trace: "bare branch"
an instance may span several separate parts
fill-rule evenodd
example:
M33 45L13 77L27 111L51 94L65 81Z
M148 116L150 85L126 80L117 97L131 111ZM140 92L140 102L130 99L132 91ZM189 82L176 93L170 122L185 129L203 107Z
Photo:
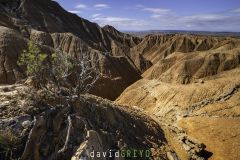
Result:
M23 159L26 159L24 157L28 156L27 153L28 155L27 151L28 153L28 149L32 135L34 129L36 125L37 121L36 117L34 115L33 126L31 130L30 130L25 146L24 151L22 155Z
M62 149L59 150L57 154L59 154L65 152L68 147L70 137L72 126L72 122L70 114L68 117L68 128L66 138L65 143Z

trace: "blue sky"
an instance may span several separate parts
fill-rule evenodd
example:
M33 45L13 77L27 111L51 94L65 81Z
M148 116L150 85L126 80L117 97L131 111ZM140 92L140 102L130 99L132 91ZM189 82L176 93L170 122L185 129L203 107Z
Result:
M151 30L149 29L158 30L190 30L213 31L240 31L240 0L55 0L64 8L68 11L76 14L84 18L97 23L101 26L108 24L113 26L120 30Z

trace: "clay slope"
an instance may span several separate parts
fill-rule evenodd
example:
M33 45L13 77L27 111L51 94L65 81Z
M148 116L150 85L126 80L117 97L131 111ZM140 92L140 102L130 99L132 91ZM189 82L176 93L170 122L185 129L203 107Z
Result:
M87 54L91 61L93 66L100 68L103 75L101 82L106 87L110 89L104 93L98 92L91 92L97 95L111 99L115 99L125 88L140 78L140 72L135 63L138 56L133 57L129 56L129 52L130 48L139 43L141 39L126 35L117 31L112 32L113 28L110 30L105 27L103 29L96 24L92 23L73 14L66 12L57 2L49 0L42 1L40 0L24 0L8 1L2 0L0 3L0 42L1 40L0 49L1 62L0 69L0 84L11 84L20 80L24 77L23 70L17 66L16 62L19 56L26 47L27 42L30 40L36 43L45 52L49 54L56 51L61 51L79 58L83 54ZM96 91L103 89L98 87ZM140 59L145 63L143 58ZM126 71L129 75L125 75ZM114 86L118 86L118 88L114 88ZM109 91L114 89L114 92Z
M76 160L86 156L90 158L88 154L94 150L96 158L96 152L105 152L110 153L110 150L139 149L147 150L151 149L152 153L156 153L159 158L166 158L166 152L170 150L166 143L163 131L159 125L155 121L144 114L126 107L117 105L110 101L90 95L84 95L72 97L72 101L68 101L70 97L51 97L49 94L42 97L44 92L40 91L36 91L23 85L0 86L1 111L0 118L0 159L19 158L28 160L37 159L47 159ZM101 156L101 159L106 159Z
M116 101L121 104L126 104L130 106L136 106L140 108L158 119L162 125L165 125L166 136L171 144L175 146L175 150L182 159L185 159L192 156L192 147L181 137L191 137L205 144L207 152L204 154L205 158L216 159L238 159L239 157L240 143L239 130L235 128L240 124L240 117L239 102L240 96L239 92L240 80L240 69L238 66L237 68L217 74L206 79L198 82L186 85L168 83L157 80L152 80L142 79L126 89L123 93Z
M130 54L135 56L137 55L146 59L154 65L150 65L144 69L142 69L143 74L141 75L145 78L150 79L158 79L165 82L186 84L191 83L203 78L210 76L215 75L223 71L229 70L237 67L240 63L239 56L239 52L240 40L235 38L225 37L212 37L208 36L186 35L148 35L141 42L130 49ZM134 63L139 65L139 61Z
M143 77L150 79L156 79L160 80L164 82L186 84L204 80L206 78L221 73L221 72L233 69L240 65L240 48L236 48L230 49L223 46L219 48L206 51L202 51L187 53L175 52L163 59L159 61L153 66L145 72L144 71Z

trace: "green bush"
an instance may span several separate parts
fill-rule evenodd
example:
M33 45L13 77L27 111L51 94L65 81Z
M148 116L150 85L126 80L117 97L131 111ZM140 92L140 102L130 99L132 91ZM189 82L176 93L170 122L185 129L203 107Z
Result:
M26 68L27 77L28 76L39 77L42 73L43 75L43 71L46 67L43 64L43 63L47 56L46 54L41 52L37 45L30 41L28 44L28 47L26 51L25 49L19 58L18 63L18 65L27 67Z

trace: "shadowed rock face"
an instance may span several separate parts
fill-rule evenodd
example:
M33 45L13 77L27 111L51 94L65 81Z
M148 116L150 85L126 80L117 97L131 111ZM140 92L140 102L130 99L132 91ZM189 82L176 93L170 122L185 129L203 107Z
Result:
M80 38L85 40L89 46L94 46L97 48L103 48L107 50L110 45L110 41L107 34L96 24L94 24L73 14L69 13L62 8L57 2L49 0L43 0L45 1L37 0L36 1L30 0L19 0L15 1L5 1L1 2L1 7L3 11L1 14L6 19L10 19L9 23L0 22L6 26L14 26L20 31L29 29L30 28L34 28L34 29L49 33L72 33Z
M0 65L1 63L0 70L0 83L3 84L9 83L13 83L22 78L23 78L21 71L17 66L16 62L17 58L18 60L19 54L18 50L23 50L26 46L26 40L21 37L16 31L5 27L0 26Z

